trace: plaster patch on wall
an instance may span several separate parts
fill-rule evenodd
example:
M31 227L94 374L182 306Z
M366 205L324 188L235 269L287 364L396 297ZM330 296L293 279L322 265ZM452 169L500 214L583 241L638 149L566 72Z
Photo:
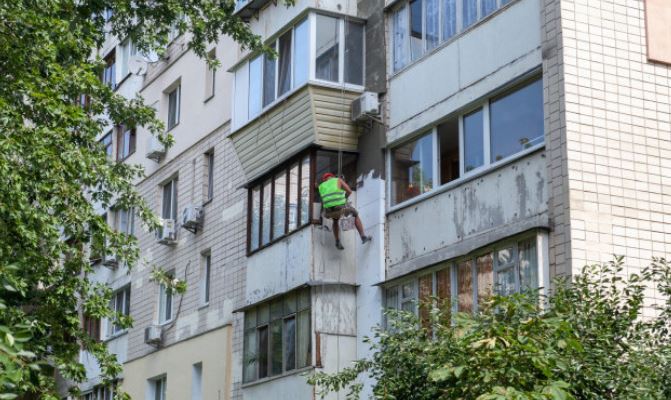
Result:
M198 326L198 313L193 311L192 313L185 315L177 317L176 326L175 324L176 334L177 340L181 340L195 334Z
M231 220L235 219L240 216L243 212L243 201L238 201L231 206L226 208L222 212L222 222L227 222Z

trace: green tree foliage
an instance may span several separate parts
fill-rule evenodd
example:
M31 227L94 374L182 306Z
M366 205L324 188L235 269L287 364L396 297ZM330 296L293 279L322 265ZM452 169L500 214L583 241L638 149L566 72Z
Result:
M150 107L145 106L140 98L127 100L99 81L104 62L94 55L110 34L122 39L129 37L141 50L161 52L165 47L169 30L176 26L196 53L204 57L208 43L216 41L222 35L229 35L246 48L264 50L260 38L252 34L246 24L233 15L234 0L209 1L41 0L0 1L0 399L25 398L56 399L55 375L77 382L85 377L83 366L77 362L80 349L85 349L98 357L105 380L109 381L121 370L114 356L108 353L104 344L94 341L83 332L81 324L82 311L93 318L110 318L119 325L128 326L131 321L109 311L110 289L86 279L92 272L88 254L116 254L120 261L132 266L139 259L135 238L113 232L96 212L93 203L105 207L133 208L146 229L154 230L159 222L134 189L133 182L144 174L138 166L116 163L108 158L102 145L96 141L97 136L107 125L143 126L167 144L171 141ZM82 95L88 98L88 105L77 104Z
M439 308L434 301L429 321L421 322L413 314L393 311L388 312L388 330L378 328L373 338L368 340L373 352L372 359L355 362L350 368L333 375L318 372L309 378L310 383L319 387L322 397L330 392L346 390L350 399L358 399L362 386L357 379L364 373L376 381L373 391L375 399L433 400L441 399L505 400L586 399L671 399L671 339L669 330L671 318L671 268L665 260L656 260L640 273L626 276L621 257L607 264L586 266L572 281L557 280L555 293L548 300L527 294L491 298L479 314L451 314L449 304ZM654 289L663 304L644 307L647 290Z

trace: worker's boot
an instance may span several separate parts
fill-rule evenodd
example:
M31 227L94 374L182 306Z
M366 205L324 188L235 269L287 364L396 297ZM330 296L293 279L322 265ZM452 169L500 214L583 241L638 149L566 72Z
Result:
M370 236L365 236L365 235L361 237L362 244L366 244L366 243L371 241L372 239L372 237Z
M342 250L344 250L344 246L341 244L340 240L336 240L336 241L335 245L337 249Z

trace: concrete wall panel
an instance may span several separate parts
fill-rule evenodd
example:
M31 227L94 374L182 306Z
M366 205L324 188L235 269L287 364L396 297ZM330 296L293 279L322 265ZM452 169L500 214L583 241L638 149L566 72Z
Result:
M504 229L508 235L516 234L515 229L526 230L542 223L543 217L547 218L547 206L548 196L546 178L545 153L541 151L518 160L510 164L418 203L402 209L389 215L388 224L388 279L429 265L432 253L442 251L446 254L459 255L449 249L455 250L475 238L483 237L489 232L499 232ZM488 240L481 244L476 240L472 246L482 246L496 239L484 237ZM463 251L467 252L475 249L466 247ZM436 262L446 258L437 257Z

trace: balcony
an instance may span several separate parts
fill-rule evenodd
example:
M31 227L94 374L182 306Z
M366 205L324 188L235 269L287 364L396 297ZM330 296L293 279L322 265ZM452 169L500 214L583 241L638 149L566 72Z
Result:
M358 96L357 92L312 85L308 84L279 102L260 116L234 132L231 136L232 141L248 182L257 178L308 147L314 145L333 150L356 151L358 142L358 129L350 119L350 103Z
M388 240L387 279L392 279L445 260L457 258L504 238L536 228L549 228L548 205L548 191L545 152L540 149L528 154L521 154L504 163L438 188L421 199L390 213L388 220Z

